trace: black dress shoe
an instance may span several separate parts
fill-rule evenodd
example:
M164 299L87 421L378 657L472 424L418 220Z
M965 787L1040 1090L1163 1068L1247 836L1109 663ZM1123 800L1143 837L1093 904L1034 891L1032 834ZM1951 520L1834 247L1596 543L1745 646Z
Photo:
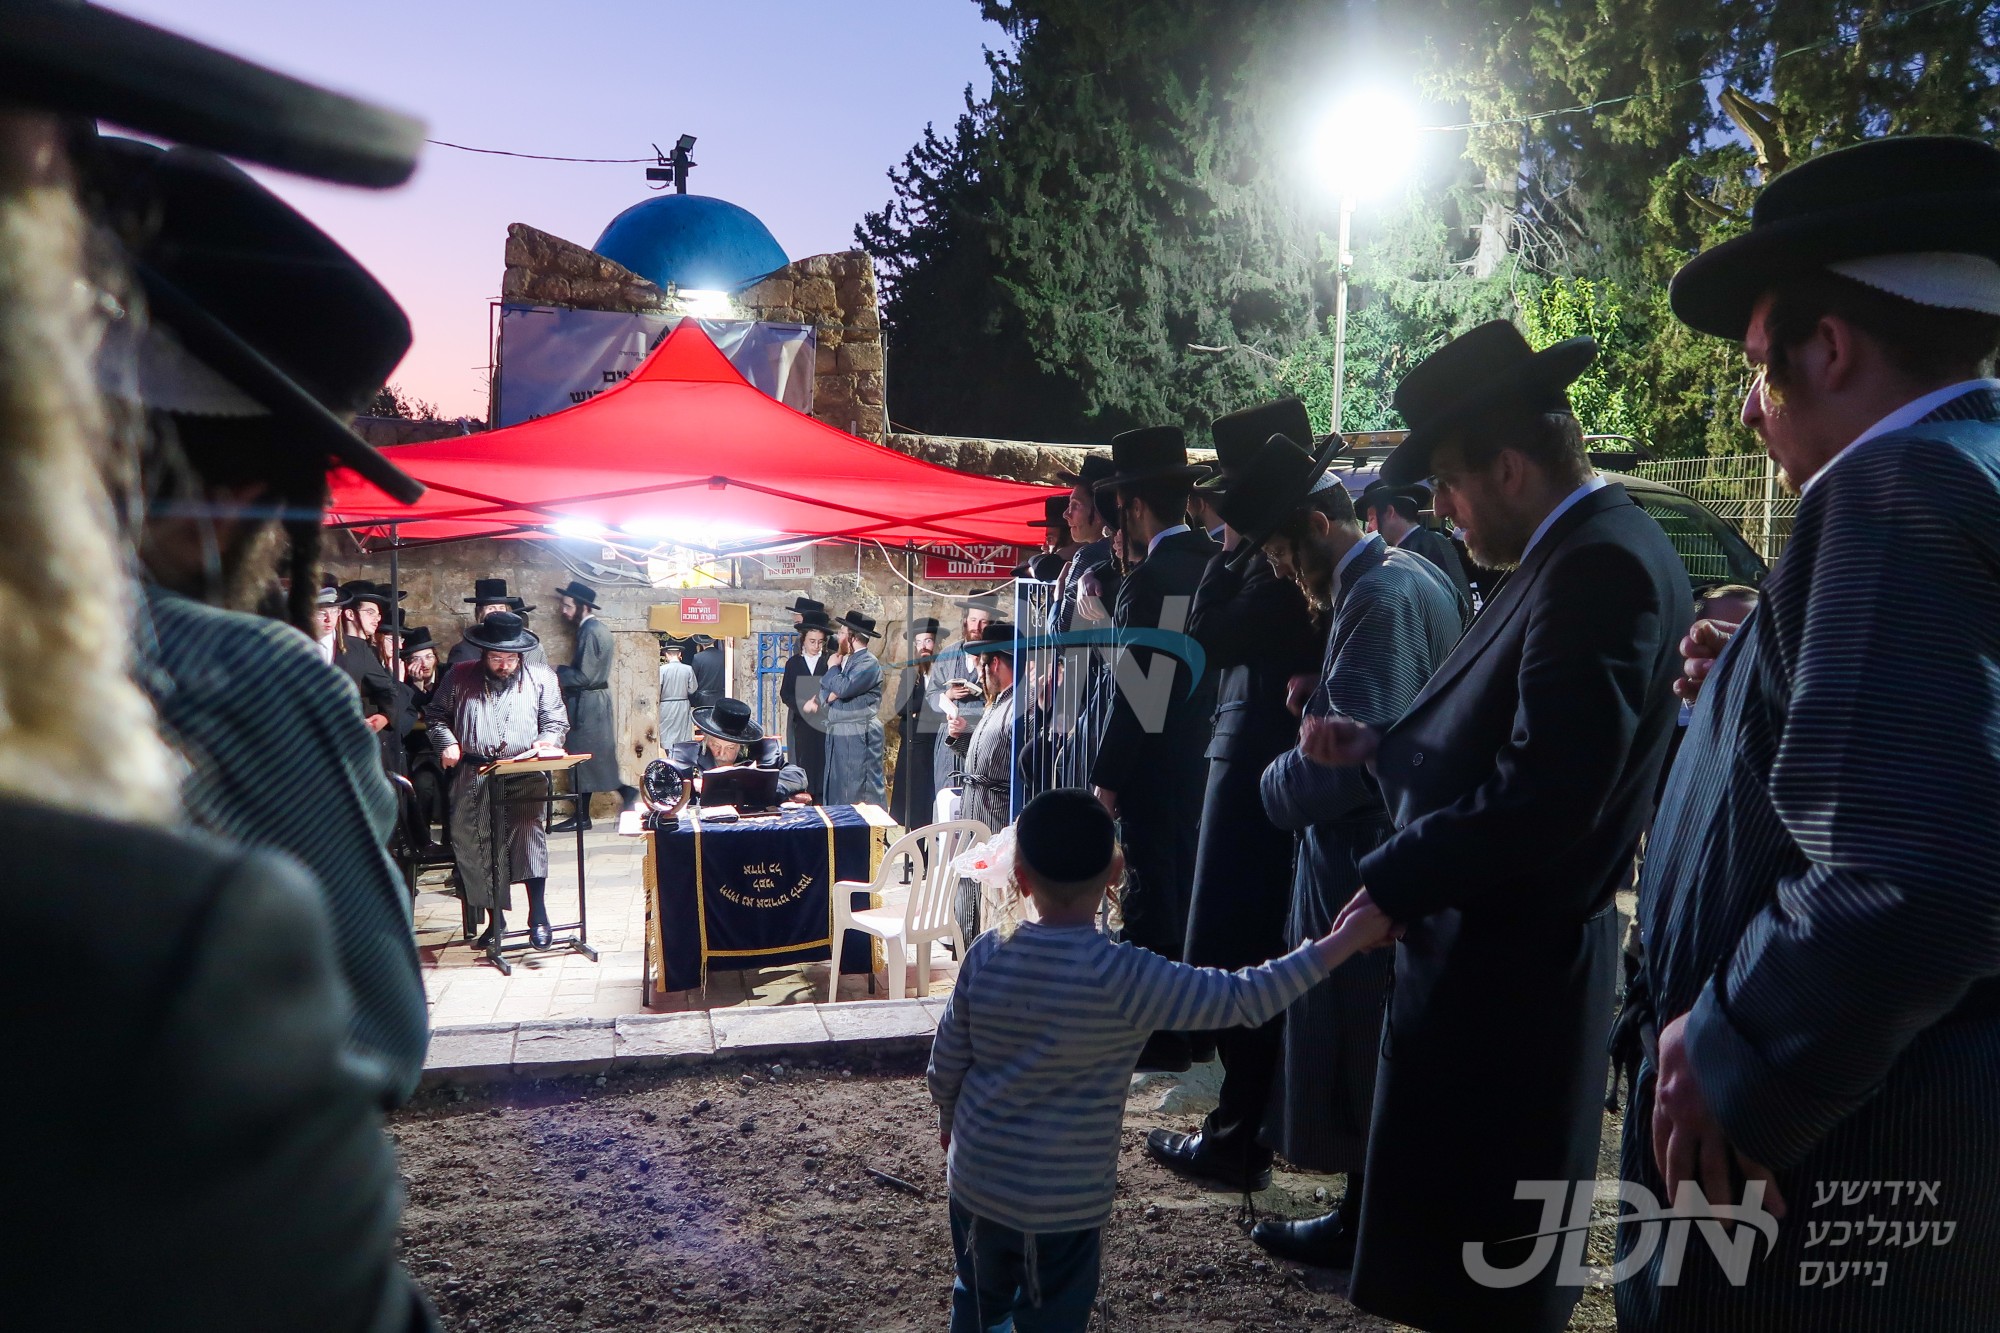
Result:
M531 923L529 934L532 947L538 950L544 950L551 947L552 933L551 926L547 922Z
M592 828L592 822L588 815L574 816L554 824L550 828L550 833L571 833L580 830L587 831Z
M1294 1221L1268 1219L1257 1223L1250 1236L1256 1244L1277 1258L1312 1266L1335 1269L1352 1268L1356 1245L1355 1233L1346 1226L1338 1211L1315 1218Z
M1268 1188L1271 1182L1268 1150L1258 1149L1256 1156L1221 1145L1203 1132L1188 1134L1162 1129L1149 1131L1145 1145L1149 1154L1166 1166L1183 1173L1212 1180L1236 1189L1256 1191Z

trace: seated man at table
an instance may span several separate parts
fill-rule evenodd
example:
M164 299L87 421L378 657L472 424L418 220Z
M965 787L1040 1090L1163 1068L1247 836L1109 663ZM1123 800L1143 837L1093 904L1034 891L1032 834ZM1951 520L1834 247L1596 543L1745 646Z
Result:
M760 759L754 748L765 739L760 727L753 723L748 705L739 700L724 698L711 708L697 708L692 711L700 747L692 762L699 774L718 767L746 765L769 767L769 763ZM812 803L806 772L796 764L786 763L778 770L777 800L805 805Z
M494 838L492 795L480 767L502 759L561 756L569 724L559 685L551 668L525 662L522 655L539 646L539 640L513 612L495 612L465 632L465 640L481 650L478 658L451 667L424 711L426 728L443 768L451 773L450 828L459 877L468 905L487 910L491 922L474 946L497 956L505 940L504 911L511 908L511 883L520 879L528 891L530 940L535 948L548 948L552 935L545 903L548 857L542 807L525 801L502 805L503 837ZM504 778L502 798L535 795L545 789L543 773Z

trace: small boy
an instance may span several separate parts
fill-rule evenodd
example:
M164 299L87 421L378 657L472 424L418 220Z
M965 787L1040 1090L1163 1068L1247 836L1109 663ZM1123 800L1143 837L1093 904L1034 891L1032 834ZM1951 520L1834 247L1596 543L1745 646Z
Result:
M1146 1038L1155 1030L1203 1030L1261 1024L1284 1009L1353 953L1389 942L1395 927L1373 906L1343 912L1330 934L1267 964L1233 973L1184 965L1100 934L1093 924L1105 889L1123 873L1111 818L1094 796L1080 788L1046 791L1028 804L1015 824L1016 888L1031 897L1040 917L1007 934L989 930L970 946L936 1034L928 1077L948 1158L951 1227L957 1264L951 1333L987 1333L1013 1319L1017 1333L1063 1333L1085 1329L1098 1287L1100 1231L1112 1210L1122 1120L1131 1076Z

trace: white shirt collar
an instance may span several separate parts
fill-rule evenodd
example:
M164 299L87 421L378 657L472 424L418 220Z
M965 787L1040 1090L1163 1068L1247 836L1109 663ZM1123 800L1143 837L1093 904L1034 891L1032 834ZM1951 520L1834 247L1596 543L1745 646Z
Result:
M1150 542L1148 548L1148 556L1152 553L1163 540L1171 536L1190 531L1189 525L1182 523L1164 529L1155 535Z
M1969 393L1981 390L2000 391L2000 378L1982 378L1962 381L1914 399L1886 415L1859 435L1800 487L1801 497L1843 456L1863 442L1916 424L1950 401Z
M1523 562L1539 541L1561 516L1588 495L1602 488L1608 484L1604 478L1593 473L1590 477L1565 497L1541 522L1531 536L1522 553Z
M1334 590L1337 594L1342 585L1345 573L1351 564L1361 555L1372 548L1380 547L1386 549L1385 539L1378 532L1369 532L1349 547L1336 564L1333 577Z

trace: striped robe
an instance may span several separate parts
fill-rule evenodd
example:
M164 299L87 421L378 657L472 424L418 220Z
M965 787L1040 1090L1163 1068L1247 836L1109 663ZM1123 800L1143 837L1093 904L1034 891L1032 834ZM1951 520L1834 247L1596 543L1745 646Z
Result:
M1272 1145L1290 1162L1310 1170L1352 1172L1363 1167L1372 1107L1382 1020L1393 963L1393 951L1384 948L1351 958L1286 1011L1282 1063L1266 1131ZM1305 706L1309 715L1343 714L1382 728L1398 718L1456 643L1462 626L1456 595L1441 574L1418 554L1387 548L1382 538L1370 533L1340 576L1340 587L1319 685ZM1333 768L1317 764L1294 747L1267 766L1261 783L1265 810L1272 823L1300 834L1286 939L1289 948L1323 935L1362 884L1357 861L1394 831L1379 789L1364 767Z
M1774 1169L1790 1210L1768 1255L1761 1243L1744 1288L1730 1287L1706 1245L1692 1237L1677 1282L1663 1282L1661 1249L1617 1290L1621 1328L1644 1330L1967 1330L2000 1328L2000 843L2000 392L1980 388L1947 403L1918 425L1852 446L1814 480L1802 499L1791 542L1761 601L1710 676L1665 792L1640 886L1640 913L1654 1013L1661 1024L1687 1013L1686 1049L1710 1105L1736 1149ZM1643 1065L1625 1130L1622 1175L1663 1196L1650 1147L1654 1070ZM1919 1243L1883 1243L1922 1225ZM1639 1238L1630 1226L1618 1237L1622 1254ZM1903 1181L1934 1187L1933 1203Z

